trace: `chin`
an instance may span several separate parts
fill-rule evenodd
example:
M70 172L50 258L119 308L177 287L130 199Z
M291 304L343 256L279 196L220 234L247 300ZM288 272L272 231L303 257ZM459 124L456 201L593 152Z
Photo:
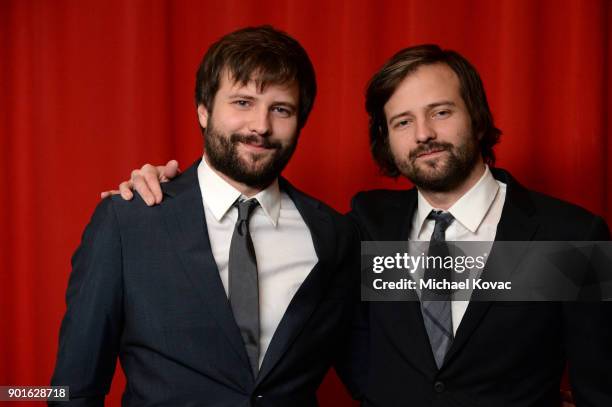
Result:
M260 154L250 154L246 157L240 157L241 166L246 170L250 172L257 172L266 167L269 166L272 161L272 157L268 156L263 156Z
M448 164L445 160L434 159L434 160L425 161L422 165L417 165L413 170L433 180L445 178L449 175Z

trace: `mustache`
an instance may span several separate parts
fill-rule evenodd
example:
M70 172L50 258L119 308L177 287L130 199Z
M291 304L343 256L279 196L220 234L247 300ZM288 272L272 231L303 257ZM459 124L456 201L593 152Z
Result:
M247 134L233 133L230 137L230 142L233 144L239 143L239 142L247 144L254 144L261 147L269 149L280 149L282 146L280 142L271 140L267 137L260 136L251 134Z
M449 143L432 141L421 145L410 152L409 157L410 160L414 160L420 155L429 153L433 151L452 151L453 145Z

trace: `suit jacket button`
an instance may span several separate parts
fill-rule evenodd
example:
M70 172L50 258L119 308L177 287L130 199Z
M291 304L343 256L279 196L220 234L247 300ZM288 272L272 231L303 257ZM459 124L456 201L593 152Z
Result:
M437 393L441 393L445 391L445 386L443 382L441 381L436 381L434 384L434 391Z

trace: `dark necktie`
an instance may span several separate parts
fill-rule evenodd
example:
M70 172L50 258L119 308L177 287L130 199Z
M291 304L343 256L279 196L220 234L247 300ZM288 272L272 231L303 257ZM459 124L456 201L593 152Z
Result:
M249 228L249 218L253 211L259 204L256 199L252 199L234 203L238 210L238 217L232 237L229 255L229 298L234 317L240 331L247 353L254 377L257 377L259 366L259 339L260 333L258 275L256 258Z
M444 291L436 290L436 294L434 294L430 297L427 293L422 293L422 298L421 307L425 326L436 363L439 369L442 365L446 354L453 340L453 334L450 291ZM445 232L448 227L454 220L453 216L448 212L432 211L427 218L435 220L435 224L429 247L428 256L440 256L443 260L448 254L448 248L446 244ZM451 273L448 273L442 268L425 269L424 279L429 279L434 278L439 281L446 277L447 282L451 280Z

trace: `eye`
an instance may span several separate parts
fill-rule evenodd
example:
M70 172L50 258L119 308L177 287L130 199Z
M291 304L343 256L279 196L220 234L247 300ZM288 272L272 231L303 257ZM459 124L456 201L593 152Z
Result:
M395 129L400 129L408 127L412 122L412 120L406 118L406 119L397 120L393 125L392 127Z
M283 106L275 106L270 110L275 113L282 117L289 117L293 115L293 111L290 109Z
M247 100L241 99L237 99L239 100L235 100L231 103L239 107L244 108L249 107L251 104L251 102Z
M451 111L449 110L440 110L433 113L433 118L439 119L443 119L446 118L451 115Z

